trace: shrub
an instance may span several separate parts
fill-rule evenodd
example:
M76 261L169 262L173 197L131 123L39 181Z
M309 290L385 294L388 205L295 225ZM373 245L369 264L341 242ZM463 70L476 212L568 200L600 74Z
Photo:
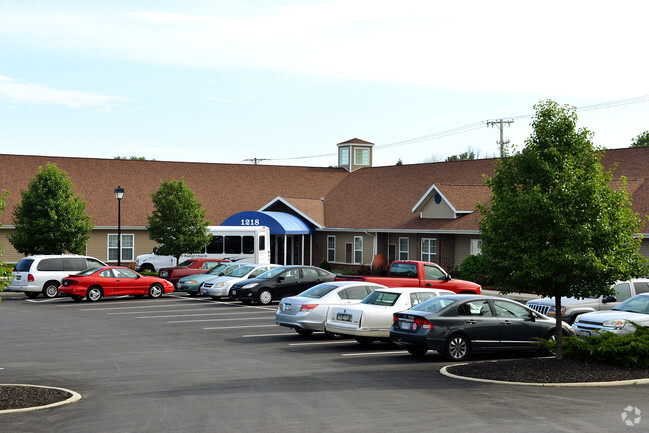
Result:
M374 275L381 276L387 276L389 272L390 268L390 265L386 264L382 265L380 265L375 268L373 272Z
M483 286L488 286L493 285L493 281L487 276L485 258L482 254L468 256L461 264L459 270L460 277L463 279L475 282Z
M320 268L329 271L331 271L331 267L330 263L326 260L325 260L321 262L319 266Z
M636 328L636 332L620 335L609 332L601 332L594 336L564 337L562 353L564 357L587 363L596 363L607 364L627 368L649 368L649 328L645 328L632 322ZM549 350L554 350L555 341L540 340L541 346Z
M152 276L156 277L158 276L157 272L147 269L145 270L139 272L139 273L144 276Z
M372 267L368 265L361 265L357 271L356 270L357 275L372 275Z

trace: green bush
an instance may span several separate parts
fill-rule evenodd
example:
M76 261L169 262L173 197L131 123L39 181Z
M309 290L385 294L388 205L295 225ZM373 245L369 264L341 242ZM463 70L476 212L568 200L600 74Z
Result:
M493 285L493 281L488 277L486 270L487 269L484 256L480 254L468 256L461 264L459 268L459 275L462 279L472 281L484 286L489 286Z
M330 263L326 260L325 260L321 262L319 266L320 268L329 271L331 271L331 267Z
M632 322L636 328L636 332L622 335L618 335L611 332L604 332L591 336L563 337L563 356L569 358L586 363L597 363L629 368L649 368L649 329ZM549 350L554 350L555 341L540 340L541 346Z
M152 276L156 277L158 276L157 272L150 270L147 269L140 272L139 273L144 276Z
M372 267L368 265L361 265L357 271L356 272L357 275L372 275Z

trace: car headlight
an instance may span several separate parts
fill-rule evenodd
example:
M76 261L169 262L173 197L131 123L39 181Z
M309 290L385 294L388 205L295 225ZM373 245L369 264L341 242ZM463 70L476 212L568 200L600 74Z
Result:
M608 320L603 323L603 327L618 330L624 328L627 323L627 320Z
M581 322L580 321L580 319L583 314L578 314L580 315L577 315L573 323Z
M555 316L556 314L556 308L555 306L551 306L547 313L548 316ZM561 313L562 315L565 314L566 308L564 307L561 308Z
M228 284L224 282L221 282L217 284L216 285L215 287L221 288L226 286Z
M249 283L251 284L244 285L243 288L244 289L250 289L255 287L260 283Z
M195 284L198 282L195 280L186 280L188 281L183 281L184 284Z

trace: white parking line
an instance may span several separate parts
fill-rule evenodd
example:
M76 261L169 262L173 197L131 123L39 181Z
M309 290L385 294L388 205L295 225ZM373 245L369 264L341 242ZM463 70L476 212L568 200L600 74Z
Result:
M243 335L242 338L248 338L263 337L280 336L293 335L292 333L288 332L283 332L285 333L271 334L255 334ZM207 329L211 329L209 328L204 328Z
M346 340L331 340L333 341L315 342L291 343L288 345L290 346L300 346L317 345L321 345L342 344L349 344L353 343L358 344L354 341Z
M222 321L232 321L255 320L269 320L269 318L267 317L256 317L254 318L237 318L215 319L205 319L195 320L173 321L168 321L166 322L167 324L186 323L207 322ZM274 324L270 326L278 326Z
M342 354L341 356L351 357L366 356L371 356L394 355L409 355L408 351L402 350L393 350L395 351L374 352L352 353Z
M82 308L81 311L96 311L117 310L132 310L137 309L160 308L168 308L171 306L168 304L162 304L160 305L149 305L127 306L109 306L93 308Z
M202 308L198 307L194 309L180 310L157 311L155 312L158 313L180 313L200 311L215 311L215 309L213 308ZM142 312L140 311L131 311L127 312L123 312L107 313L107 315L124 315L139 314ZM234 313L223 313L226 314L236 314Z
M216 327L211 327L203 328L203 330L214 330L231 329L235 329L254 328L273 327L278 326L274 324L272 325L256 325L236 326Z
M237 315L242 314L239 312L229 312L225 313L210 313L188 314L165 315L153 316L144 316L134 317L134 319L162 318L185 317L209 316ZM247 314L254 314L265 313L262 311L254 311L250 312L245 313ZM228 319L223 319L226 320Z

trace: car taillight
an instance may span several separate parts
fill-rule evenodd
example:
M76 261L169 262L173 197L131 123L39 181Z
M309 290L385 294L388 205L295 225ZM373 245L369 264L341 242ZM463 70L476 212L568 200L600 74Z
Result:
M32 274L28 274L28 282L34 282L34 276Z
M399 317L395 314L393 314L393 326L396 326L399 320Z
M319 305L317 304L304 304L300 306L300 311L309 311L314 309Z
M433 327L431 323L427 320L423 318L414 318L413 330L424 329L432 329Z

